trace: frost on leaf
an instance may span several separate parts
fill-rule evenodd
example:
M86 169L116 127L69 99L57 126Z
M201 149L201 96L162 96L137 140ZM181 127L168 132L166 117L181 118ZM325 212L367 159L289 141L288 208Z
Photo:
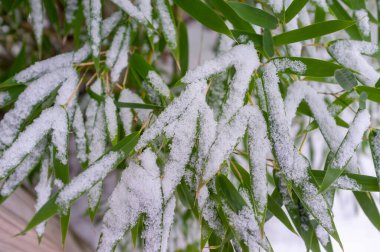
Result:
M173 220L175 201L173 197L166 202L163 201L161 188L163 183L160 178L160 169L156 163L156 156L150 149L146 149L139 157L141 166L132 160L129 166L123 173L120 181L109 199L109 209L106 213L103 222L102 234L97 251L101 252L110 251L124 235L127 229L135 225L140 214L147 214L144 221L145 227L143 234L144 239L145 237L144 251L166 251L168 235Z

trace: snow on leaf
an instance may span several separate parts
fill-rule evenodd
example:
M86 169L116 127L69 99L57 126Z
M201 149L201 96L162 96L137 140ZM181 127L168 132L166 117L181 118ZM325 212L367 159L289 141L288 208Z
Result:
M86 132L85 128L83 115L81 109L79 105L76 105L75 108L74 116L72 124L73 130L75 135L76 149L77 153L77 157L81 163L81 164L85 164L87 161L87 145Z
M357 71L356 77L364 84L370 86L374 86L380 77L380 75L362 55L363 54L372 55L378 51L378 46L369 42L362 41L346 40L339 40L329 45L328 50L329 52L335 60L346 67L351 69Z
M120 107L119 115L122 122L124 131L127 136L131 133L133 118L132 108L126 108L122 107L121 109ZM136 103L144 103L144 101L137 95L128 89L124 89L121 93L119 98L119 102ZM133 109L136 113L141 122L145 122L149 117L151 110L147 109Z
M61 134L67 133L64 128L60 127L63 125L57 125L63 122L61 118L66 118L66 111L60 107L56 106L51 108L44 110L39 117L32 122L18 137L10 147L6 149L0 159L0 177L1 179L9 175L9 174L28 154L32 152L36 145L49 133L53 131L57 130L55 143L58 148L60 152L60 157L63 158L63 153L64 145L68 143L60 140L63 140L60 138Z
M78 6L78 0L66 0L65 12L65 16L67 23L72 23L72 20L73 22L75 15L76 10L77 12Z
M143 234L144 239L145 237L144 251L159 251L166 248L168 233L173 219L173 214L175 202L172 197L167 204L164 204L161 191L160 169L156 163L156 156L150 149L146 149L139 157L141 161L141 166L132 160L129 166L123 173L120 181L109 199L109 209L106 213L104 218L102 232L97 251L101 252L110 251L123 237L127 229L132 227L136 222L140 214L147 214L144 221L145 227Z
M114 146L117 142L118 140L118 128L117 109L113 99L109 96L107 96L105 102L105 120L106 118L107 131L111 142Z
M155 71L152 70L148 72L147 78L148 82L152 85L153 89L160 93L162 95L166 97L169 97L170 95L170 91L168 87L164 82L162 79Z
M100 24L102 19L101 16L101 1L99 0L83 0L84 14L86 18L87 29L89 33L90 38L91 50L94 57L99 57L101 37Z
M67 211L67 210L72 202L84 193L88 191L95 185L100 181L102 181L111 170L124 158L124 154L122 152L112 151L103 156L98 160L91 165L84 171L76 177L67 185L59 192L56 202L58 206L59 205L63 212Z
M138 1L139 5L138 7L135 5L129 0L112 0L112 2L113 2L117 5L124 11L133 18L134 18L139 22L143 23L144 25L147 21L151 22L152 17L150 16L152 15L151 10L151 1L149 0L140 0Z
M114 37L109 50L108 49L107 55L106 64L111 71L111 81L116 82L120 79L120 75L122 71L128 64L128 57L130 38L130 27L126 28L122 25L117 31Z
M31 17L33 28L34 34L38 45L41 46L42 42L42 38L44 25L44 14L43 9L42 0L29 0L30 5L31 9Z
M172 7L170 6L167 0L156 0L156 6L158 13L162 29L162 31L170 49L175 50L177 47L177 34L175 24L170 10L168 9Z
M52 176L49 176L49 168L51 164L48 155L45 155L45 156L41 164L41 170L38 184L35 188L37 195L36 207L35 205L36 211L37 211L47 202L50 196L52 188ZM38 236L41 237L44 233L46 221L36 226L36 231Z
M77 79L76 72L70 68L65 68L45 75L29 84L25 90L21 93L12 110L5 114L3 119L0 123L0 130L3 134L0 134L0 149L3 149L14 141L22 125L31 113L34 107L42 102L55 90L60 86L61 86L57 99L57 103L60 104L66 102L67 95L72 89L72 87L76 85Z
M275 156L278 163L284 173L286 179L293 183L293 188L305 206L322 226L327 231L334 236L334 238L338 239L332 219L330 211L326 201L321 194L318 194L318 189L314 184L308 174L309 164L308 160L301 155L295 148L289 132L288 120L285 113L284 104L278 87L279 79L277 75L277 70L273 63L270 63L265 66L263 76L263 85L266 98L269 124L269 130Z

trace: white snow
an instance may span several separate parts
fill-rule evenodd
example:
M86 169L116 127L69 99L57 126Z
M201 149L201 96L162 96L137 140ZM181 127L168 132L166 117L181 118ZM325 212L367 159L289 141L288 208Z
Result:
M11 97L8 91L1 91L0 94L0 107L4 106L11 98Z
M101 16L101 10L102 6L101 4L101 0L83 0L82 2L84 10L84 14L86 18L87 30L88 28L89 35L91 39L91 50L94 57L98 57L100 52L101 33L100 28L100 24L102 19Z
M169 48L174 49L177 47L177 39L176 28L169 11L170 6L166 6L165 0L156 0L156 6L161 24L163 34L164 34L166 40L167 40Z
M364 36L369 36L370 34L370 26L368 14L366 10L365 9L362 9L354 11L354 16L358 24L359 29Z
M118 127L117 110L116 106L112 97L108 96L107 95L105 102L105 117L107 125L107 131L109 135L110 139L112 143L116 140L117 140L118 132Z
M360 81L366 85L370 86L374 86L380 77L380 75L367 61L361 54L371 55L377 52L378 48L377 45L367 42L363 41L345 40L338 40L338 41L329 46L328 50L333 57L341 64L348 68L352 69L360 73L359 74L355 74Z
M122 159L124 155L120 152L111 151L100 159L91 165L84 171L76 177L67 185L62 189L58 195L56 202L59 205L63 212L67 211L67 210L72 202L81 195L92 188L96 184L104 179L109 172L113 169L120 159Z
M44 18L45 16L43 10L42 0L29 0L30 5L31 9L31 17L34 34L38 45L42 45L42 39L44 24Z
M72 125L75 136L76 148L77 153L77 157L82 164L86 163L87 159L87 145L86 132L85 128L83 115L81 109L79 105L75 105L75 111L73 120Z
M155 71L152 70L148 72L147 78L148 82L152 84L153 88L162 95L166 97L169 97L170 95L170 91L168 87L164 82L162 79Z

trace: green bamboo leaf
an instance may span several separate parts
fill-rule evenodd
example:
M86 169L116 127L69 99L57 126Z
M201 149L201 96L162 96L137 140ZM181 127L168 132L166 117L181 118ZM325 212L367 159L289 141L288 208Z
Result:
M331 2L330 0L329 7L330 9L337 18L337 19L342 20L354 21L342 5L336 0L332 0ZM349 35L352 39L359 40L363 39L362 38L359 30L356 24L344 30L349 34Z
M263 38L263 47L264 51L269 58L273 57L274 53L274 49L272 36L270 30L266 29L264 29Z
M306 67L305 71L301 73L297 72L294 71L290 68L285 69L283 72L290 74L294 74L303 76L320 77L327 77L334 76L335 71L342 68L343 67L339 65L331 62L315 59L310 58L294 57L280 57L272 59L273 61L285 59L296 62L298 61L303 63Z
M17 85L10 88L3 92L7 92L10 97L10 98L6 100L3 104L0 105L0 108L2 108L6 107L11 104L15 102L20 94L25 90L26 86L22 85Z
M189 45L187 28L186 24L184 22L180 22L179 27L179 60L181 75L184 76L188 69L189 59Z
M184 10L191 16L198 21L207 27L217 32L222 33L228 36L232 37L231 31L228 28L222 19L210 8L205 4L199 0L194 0L190 1L186 0L174 0L175 3Z
M352 21L338 20L329 20L331 21L326 21L319 23L314 24L297 29L282 33L273 37L274 43L276 45L280 45L289 44L310 39L319 37L324 35L333 33L347 28L355 24L356 23Z
M57 192L53 197L48 200L31 219L25 228L19 235L23 235L34 228L39 224L47 220L52 217L58 212L59 208L57 204L55 202L57 198L58 194Z
M270 29L274 29L278 26L278 21L276 17L260 9L256 8L253 7L247 4L235 2L228 2L228 4L241 18L250 23L265 28Z
M349 92L350 91L357 85L357 81L355 76L354 75L350 70L344 68L342 69L337 69L334 74L335 78L339 85L347 91Z
M223 175L218 175L216 178L216 187L221 196L235 213L238 213L246 204L246 203L242 197L230 181Z
M160 109L160 110L164 109L164 107L157 105L153 104L137 103L133 103L119 102L115 102L115 105L118 107L122 107L138 109Z
M12 77L11 77L0 84L0 91L5 91L16 86L26 86L23 84L19 83Z
M272 195L268 195L268 201L267 206L269 211L282 223L292 232L297 235L297 234L294 228L283 209L281 207L271 196Z
M293 0L292 2L286 10L285 13L285 22L287 23L291 21L303 8L306 4L307 4L308 0Z
M358 94L367 93L368 97L367 98L372 101L379 103L380 103L380 90L379 88L364 86L357 86L356 85L355 90Z
M255 32L251 25L243 19L231 8L229 4L228 4L223 0L206 0L207 3L213 8L219 11L227 20L231 22L235 29L249 32L256 33Z
M380 216L379 211L373 198L371 194L370 193L360 192L353 192L355 197L363 211L374 226L380 231Z
M378 181L376 177L358 174L349 173L344 171L341 175L343 178L343 176L348 178L354 182L359 186L358 191L363 192L376 192L380 191ZM312 173L318 184L321 184L326 173L326 171L322 170L311 170ZM338 183L338 185L334 188L346 189L344 188L340 188Z
M351 159L351 157L348 157L343 159L345 164L340 164L344 162L340 161L336 162L335 161L340 159L338 158L342 158L341 155L346 152L346 146L348 143L349 149L351 144L352 138L350 132L351 128L350 128L338 149L334 154L333 157L326 165L327 168L325 176L321 184L319 191L319 193L325 192L341 175L345 169L347 165ZM353 125L354 124L356 120L360 120L360 116L363 112L363 111L359 109L353 121ZM353 146L353 148L357 149L357 146ZM360 132L360 134L364 133L365 132ZM359 143L354 143L357 144Z

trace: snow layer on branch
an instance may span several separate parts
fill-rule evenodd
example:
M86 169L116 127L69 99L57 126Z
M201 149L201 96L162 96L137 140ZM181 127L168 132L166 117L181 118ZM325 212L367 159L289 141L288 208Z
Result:
M11 98L11 97L8 91L3 91L1 92L0 93L0 107L5 105Z
M362 139L364 133L368 128L370 124L370 116L367 110L360 110L355 117L349 129L347 134L339 148L333 161L332 162L331 167L341 169L347 164L354 154L357 147L360 143Z
M145 146L151 141L155 139L167 126L177 119L180 115L184 113L188 107L192 104L196 96L200 96L198 95L205 92L207 87L205 81L199 81L192 84L186 87L185 91L182 92L180 96L175 99L158 117L154 124L154 127L150 127L146 130L144 132L140 138L135 148L135 150L141 149Z
M23 131L9 148L5 150L0 160L0 178L3 178L8 175L11 170L21 163L25 156L32 152L37 144L53 129L53 133L55 129L59 130L59 135L63 133L62 130L58 124L62 122L62 118L66 118L66 112L63 108L59 107L53 107L43 111L40 116L36 119ZM57 135L57 141L55 143L60 151L63 149L62 142L58 141L59 137ZM58 153L58 157L62 154Z
M328 47L328 50L333 57L341 64L348 68L352 69L360 73L359 74L355 74L361 82L363 82L365 85L374 86L380 77L380 75L366 60L361 54L372 55L378 51L378 47L374 44L367 42L363 41L343 40L339 40L333 44Z
M202 80L205 81L211 76L224 71L228 68L233 66L236 71L235 75L230 85L231 85L227 99L223 109L219 124L221 126L229 120L237 111L237 110L243 106L244 96L249 85L253 72L260 64L257 53L252 44L245 45L239 45L234 47L229 51L213 59L206 62L202 65L190 71L183 77L182 81L186 83L191 83Z
M92 188L96 184L100 181L102 181L106 176L124 156L124 154L120 152L111 151L95 162L91 165L84 171L76 177L67 185L66 185L58 195L56 202L65 213L72 202L81 195Z
M172 18L169 11L170 6L166 6L165 0L156 0L156 5L159 17L161 23L162 31L168 43L169 48L174 49L177 47L177 39L176 28Z
M321 194L318 194L318 190L316 186L310 182L310 179L307 170L309 166L308 160L299 154L298 150L294 148L294 143L291 139L283 101L278 87L279 79L277 75L277 71L274 64L270 63L265 66L263 76L263 81L264 89L267 101L267 108L270 126L269 127L273 147L276 158L287 179L293 182L296 187L301 191L304 196L303 201L310 210L312 214L327 231L333 231L333 227L327 203Z
M160 170L156 163L156 155L150 149L146 149L139 158L142 162L141 166L132 161L127 169L122 173L121 180L117 186L109 199L109 209L104 216L103 223L102 234L98 248L99 252L111 251L118 241L122 239L127 229L132 227L136 222L140 214L144 213L147 215L145 221L146 230L145 228L143 235L146 239L146 243L144 247L144 251L158 251L160 247L162 231L161 228L162 204Z
M144 25L146 22L146 20L150 20L150 18L145 16L141 9L143 9L147 10L149 8L143 6L147 4L151 5L149 0L140 0L140 9L136 6L129 0L112 0L112 2L113 2L117 5L124 11L133 18L134 18L139 22L143 23Z
M111 81L116 82L120 79L120 75L122 71L128 64L130 37L130 29L122 26L118 30L107 53L106 63L109 69L111 69Z
M86 22L88 29L91 42L91 50L94 57L98 57L100 48L101 36L100 26L101 20L101 1L99 0L83 0L82 2L84 9L84 14L86 18Z
M42 39L44 24L44 16L45 16L43 11L42 0L29 0L30 5L31 9L31 16L33 29L36 40L38 45L42 45Z
M10 145L14 140L17 135L20 128L22 124L30 114L33 109L35 105L44 101L52 92L54 90L66 80L67 76L72 76L77 74L70 68L67 68L47 74L40 78L30 83L24 91L20 95L14 105L14 108L4 115L3 119L0 123L0 149L2 149L6 146ZM71 79L66 81L71 82Z
M133 109L124 107L120 108L119 115L122 122L125 134L128 135L131 133L132 124L133 120L133 115L132 110ZM144 102L139 96L128 89L124 89L121 93L119 98L119 102L134 103L139 103L143 104ZM137 115L141 122L145 122L149 117L150 112L152 111L149 109L134 109L134 110L137 114Z
M39 181L36 187L35 188L37 195L36 207L35 205L36 211L37 211L48 201L51 194L52 186L51 187L52 180L52 176L49 176L49 172L50 160L48 156L46 154L46 156L42 162L41 167L41 169ZM45 228L46 221L41 223L36 227L37 236L41 237L43 235Z
M358 24L359 29L364 36L369 36L370 34L370 26L368 14L366 10L365 9L362 9L354 11L354 16Z
M163 96L168 97L170 96L170 91L168 87L164 82L162 79L155 71L152 70L148 72L147 79L150 84L151 82L152 87Z
M6 197L10 195L21 183L29 174L39 161L42 155L46 145L46 140L44 139L39 143L38 143L36 147L34 149L22 162L15 170L7 179L3 184L0 193L2 197Z
M112 142L117 138L118 132L118 127L117 110L116 106L112 97L108 96L106 97L105 106L105 118L106 120L108 133L111 141Z
M75 108L74 116L72 126L74 131L75 137L77 156L78 159L82 164L87 162L87 147L86 132L85 128L83 115L79 105L77 104Z
M75 13L77 10L79 5L78 4L78 0L66 0L65 16L67 23L71 23L74 19Z

